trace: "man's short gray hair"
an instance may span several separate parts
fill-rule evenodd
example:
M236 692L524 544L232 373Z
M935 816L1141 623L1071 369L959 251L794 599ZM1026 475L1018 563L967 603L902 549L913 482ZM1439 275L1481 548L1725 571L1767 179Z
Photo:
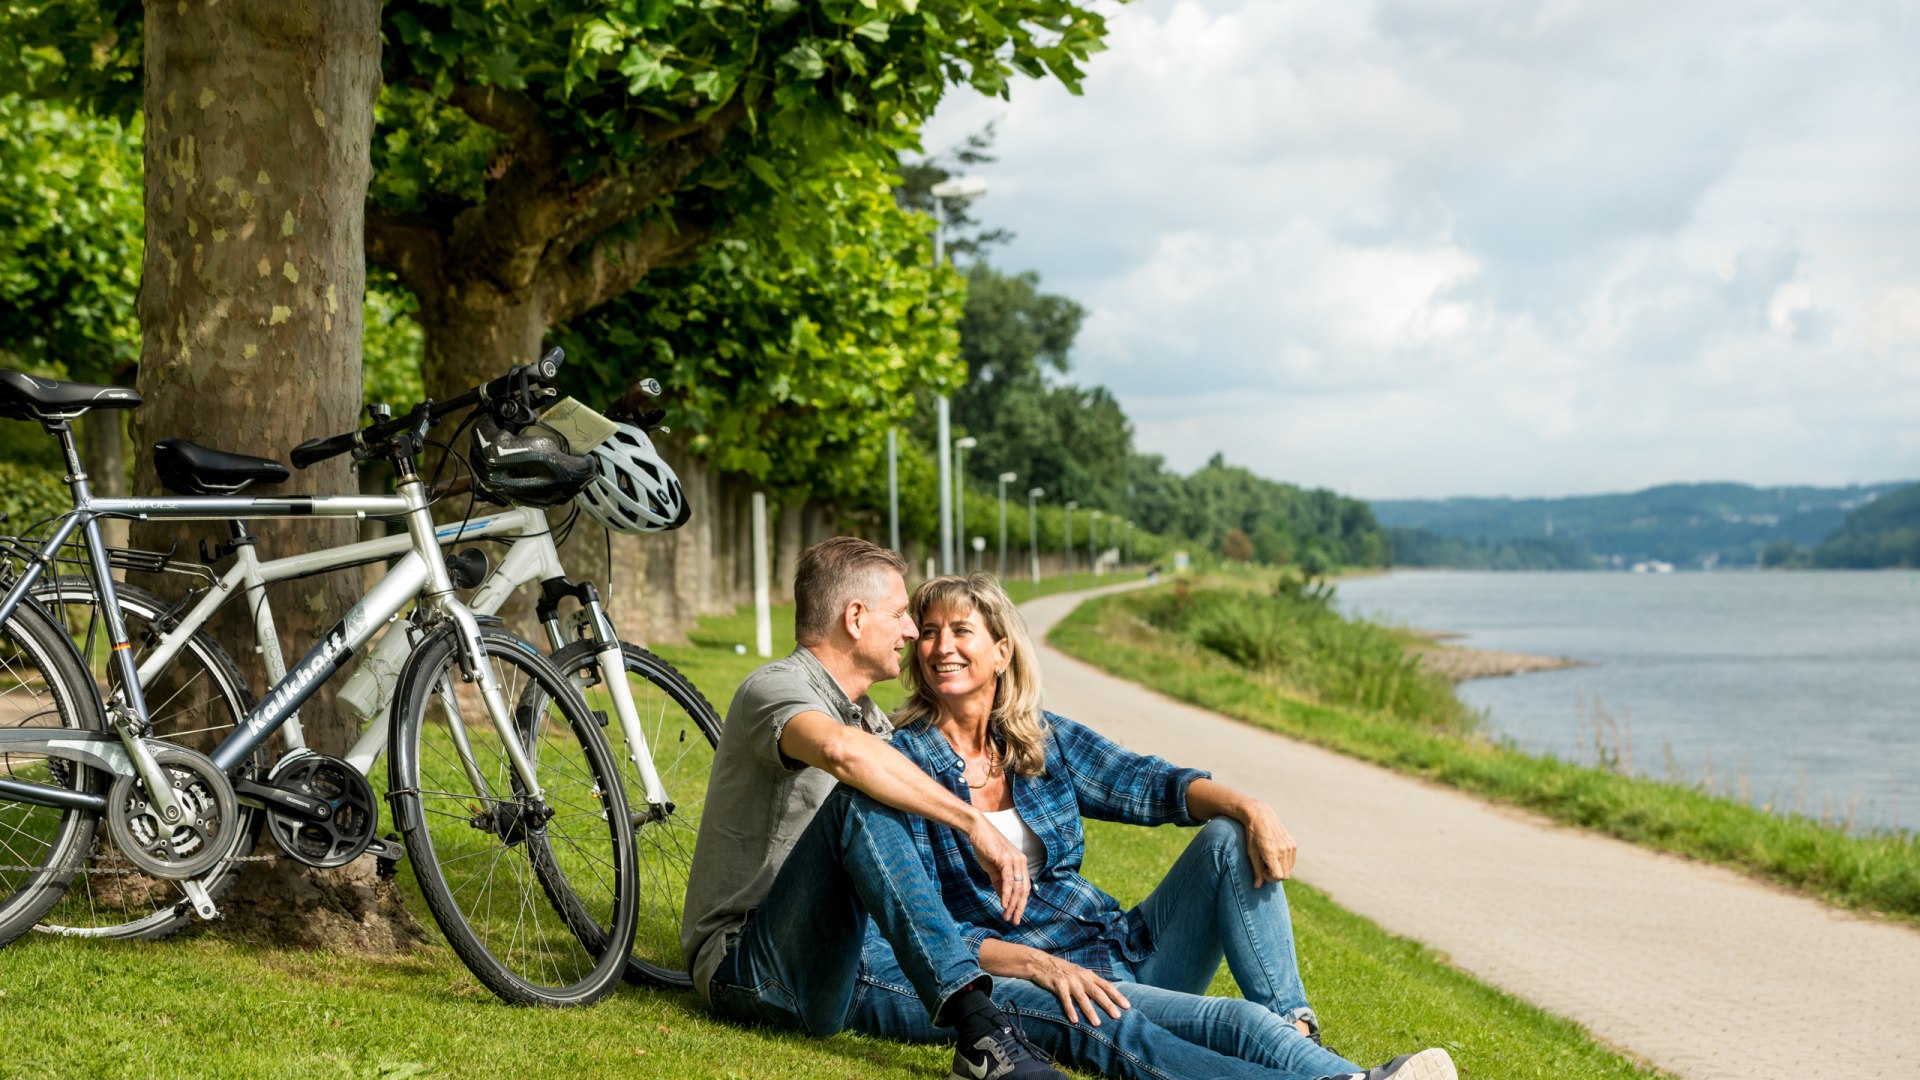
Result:
M904 576L908 565L902 555L857 537L843 536L828 539L803 550L797 563L794 585L796 602L795 637L800 645L818 645L829 637L835 623L853 600L871 601L883 586L883 575L890 570Z

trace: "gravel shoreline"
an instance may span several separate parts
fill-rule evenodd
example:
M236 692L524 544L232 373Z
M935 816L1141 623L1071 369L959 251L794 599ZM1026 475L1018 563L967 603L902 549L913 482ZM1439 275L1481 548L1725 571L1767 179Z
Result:
M1526 673L1583 666L1582 662L1570 658L1482 649L1447 644L1461 635L1447 632L1414 629L1408 632L1422 640L1421 644L1409 645L1409 652L1417 658L1423 669L1457 683L1477 679L1512 676Z

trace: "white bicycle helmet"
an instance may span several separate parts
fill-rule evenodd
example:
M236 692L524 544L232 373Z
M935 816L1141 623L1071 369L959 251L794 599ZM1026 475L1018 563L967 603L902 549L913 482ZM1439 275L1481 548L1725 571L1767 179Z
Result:
M680 528L691 514L675 472L660 458L647 434L639 427L622 422L615 433L590 451L598 466L598 475L575 496L574 502L593 519L608 528L624 533L639 534L661 532Z

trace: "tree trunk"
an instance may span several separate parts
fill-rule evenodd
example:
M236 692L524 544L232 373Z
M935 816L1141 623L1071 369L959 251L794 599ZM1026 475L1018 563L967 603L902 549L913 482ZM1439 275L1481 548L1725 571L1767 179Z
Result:
M159 491L149 448L156 438L181 435L227 450L280 458L298 440L354 428L359 411L365 259L363 218L370 168L372 109L379 85L379 0L281 0L272 4L149 4L145 22L146 246L139 306L143 332L139 385L146 403L136 416L139 491ZM416 932L388 883L375 881L366 865L314 872L285 857L241 887L224 906L230 928L304 943L390 949ZM361 595L357 570L281 585L269 597L289 652L297 657ZM357 524L347 517L260 521L255 530L269 556L353 542ZM300 712L309 744L323 753L343 754L356 734L325 689ZM215 630L258 688L263 683L245 614L231 605ZM222 526L155 523L136 530L143 544L193 551L198 537L225 538ZM344 456L303 473L290 487L326 494L358 490Z
M788 603L794 600L794 583L799 555L805 545L803 523L806 506L804 499L795 496L778 504L777 521L774 530L774 553L772 569L771 592L775 603Z
M504 373L509 367L539 359L548 322L548 307L534 289L512 294L486 280L461 279L419 297L424 334L424 372L427 395L443 400Z
M81 421L84 465L94 494L100 497L123 497L129 494L129 480L126 453L125 412L118 410L102 410L90 414ZM106 519L101 522L104 538L109 546L125 547L129 540L128 523L123 519Z

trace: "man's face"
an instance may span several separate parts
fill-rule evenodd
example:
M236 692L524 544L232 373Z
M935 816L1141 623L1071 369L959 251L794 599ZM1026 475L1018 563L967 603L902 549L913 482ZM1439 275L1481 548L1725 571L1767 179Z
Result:
M862 631L857 646L857 653L875 682L893 679L900 674L903 649L918 637L918 630L908 613L909 595L899 572L889 571L883 577L883 591L867 600L861 617Z

